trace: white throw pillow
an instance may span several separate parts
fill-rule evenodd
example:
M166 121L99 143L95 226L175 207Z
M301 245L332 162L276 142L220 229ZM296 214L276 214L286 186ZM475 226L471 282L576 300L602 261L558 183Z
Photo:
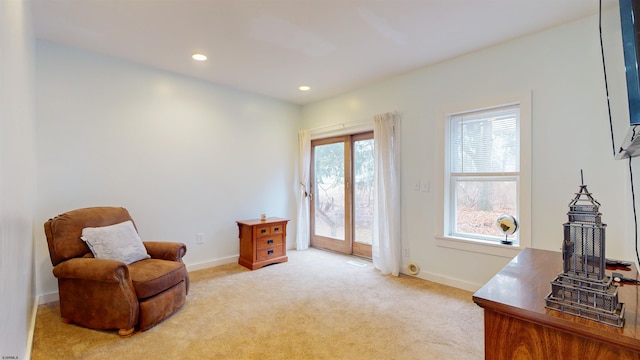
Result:
M150 258L131 220L117 224L101 227L89 227L83 229L81 239L85 241L95 258L117 260L130 264L137 261Z

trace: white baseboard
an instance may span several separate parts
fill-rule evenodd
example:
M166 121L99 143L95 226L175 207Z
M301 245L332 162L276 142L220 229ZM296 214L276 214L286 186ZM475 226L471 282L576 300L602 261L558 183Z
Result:
M211 260L199 263L193 264L188 264L186 267L189 272L199 270L205 269L225 264L234 263L238 261L238 255L237 255Z
M480 289L484 284L478 284L458 279L445 276L438 274L421 271L416 277L426 280L457 288L468 291L474 292Z
M35 329L35 325L37 316L37 311L39 302L39 298L34 298L32 309L31 318L29 322L29 327L26 347L25 354L25 359L31 359L31 350L32 348Z
M41 294L38 298L38 305L59 301L59 296L58 292L54 292L46 294Z

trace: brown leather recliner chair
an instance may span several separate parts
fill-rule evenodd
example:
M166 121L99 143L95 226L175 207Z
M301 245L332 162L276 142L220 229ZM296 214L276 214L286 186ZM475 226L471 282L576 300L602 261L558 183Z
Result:
M70 211L57 216L45 222L44 227L53 268L53 273L58 280L61 316L64 322L71 323L94 329L119 329L120 336L125 337L132 335L136 327L141 331L149 329L174 313L185 304L189 286L189 276L182 259L186 252L186 244L171 242L142 242L150 258L134 262L128 265L122 261L94 258L92 251L81 238L83 229L87 227L100 227L122 223L133 219L125 208L115 207L95 207Z

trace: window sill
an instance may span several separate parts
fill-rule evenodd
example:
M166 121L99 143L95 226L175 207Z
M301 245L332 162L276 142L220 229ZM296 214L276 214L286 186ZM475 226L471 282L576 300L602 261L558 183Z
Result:
M492 255L499 256L511 259L517 255L523 248L522 246L507 245L496 243L479 240L474 240L452 237L436 236L436 244L437 246L461 250Z

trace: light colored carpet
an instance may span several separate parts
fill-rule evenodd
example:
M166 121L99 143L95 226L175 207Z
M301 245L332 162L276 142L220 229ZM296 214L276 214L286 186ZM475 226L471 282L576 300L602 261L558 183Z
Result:
M483 312L471 301L472 293L407 276L382 276L368 261L315 249L303 251L289 251L289 262L268 266L252 272L234 263L190 273L191 286L186 305L171 317L148 331L135 333L131 338L121 339L115 331L96 331L62 323L58 303L43 304L38 309L31 359L343 359L483 359ZM350 259L367 266L349 264Z

